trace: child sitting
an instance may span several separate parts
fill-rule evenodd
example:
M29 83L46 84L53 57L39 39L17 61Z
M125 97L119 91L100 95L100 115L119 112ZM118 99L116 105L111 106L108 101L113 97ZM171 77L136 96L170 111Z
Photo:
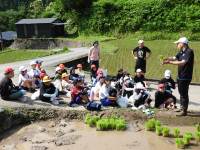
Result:
M136 71L136 75L134 77L134 82L137 83L141 82L145 88L149 88L150 84L149 82L148 84L145 80L145 78L143 74L142 75L142 70L141 69L137 69Z
M64 64L60 64L59 67L60 67L62 72L60 73L64 74L62 73L67 73L67 69L66 71Z
M70 80L74 80L75 79L80 77L78 76L80 75L76 74L75 69L76 68L72 66L71 68L70 66L70 74L69 78Z
M102 70L98 70L97 72L97 76L103 76L103 74ZM98 78L96 78L93 83L93 86L95 86L98 81Z
M74 72L83 78L85 78L85 75L83 70L81 69L83 68L82 64L78 64L77 67L79 69L74 70L76 71Z
M59 90L57 91L62 91L62 89L61 79L62 73L61 75L62 71L60 67L56 67L56 74L54 78L54 83L55 87Z
M94 82L96 80L97 74L97 70L95 65L94 64L91 66L90 79L91 77L91 82Z
M168 108L174 109L176 106L176 97L171 94L169 94L169 93L165 91L165 85L161 83L161 84L158 85L158 89L155 94L155 108L161 108L159 109ZM171 105L172 103L172 107Z
M122 85L120 83L120 79L123 78L123 70L124 69L120 68L119 67L118 72L116 76L115 86L118 91L120 91L121 88L122 90Z
M122 88L122 94L124 98L127 94L128 99L132 94L133 96L134 86L131 82L130 78L128 77L126 77L125 76L124 81Z
M19 69L20 72L19 77L19 87L20 87L25 90L28 91L32 92L31 93L35 92L35 88L34 79L32 77L31 78L27 72L27 68L24 66L20 66Z
M162 83L166 86L165 87L166 92L167 92L171 94L172 94L172 92L171 88L174 89L175 89L175 83L173 79L171 77L171 71L170 70L166 70L165 73L165 78L164 78L159 81L159 84Z
M101 75L97 77L98 79L98 81L96 85L94 86L96 87L92 87L90 95L90 101L93 101L94 100L94 96L100 97L99 96L99 92L104 82L104 76Z
M86 103L90 102L89 101L87 90L87 88L83 86L81 86L81 79L79 78L77 78L73 80L74 87L73 88L71 94L71 102L70 100L69 105L71 108L72 104L76 103L77 104L81 103L83 101Z
M101 88L99 94L99 98L102 104L102 105L106 106L110 106L113 105L113 101L114 103L119 99L118 92L116 96L110 96L109 94L112 89L114 89L111 85L110 87L111 83L111 78L107 77L105 78L105 82Z
M41 73L45 73L45 70L41 68L42 64L43 61L42 61L38 59L37 61L36 59L36 69L37 69L41 71Z
M150 99L151 95L147 92L146 92L144 87L141 83L137 83L136 85L135 92L133 94L133 100L135 107L139 107L141 105L145 105L143 104L147 103L149 108L150 107L152 106L150 104L152 100Z
M67 73L63 73L62 76L62 88L67 90L72 91L73 87L73 81L69 80L69 75Z
M51 79L47 76L44 76L42 82L42 86L40 88L40 93L39 97L41 101L47 102L51 102L55 105L58 105L59 103L56 99L56 97L58 93L58 91L54 85L54 84L51 83Z
M31 63L30 64L32 69L30 70L29 75L34 78L34 83L36 87L39 87L40 78L40 74L41 74L40 70L36 69L36 62L35 61L31 61Z

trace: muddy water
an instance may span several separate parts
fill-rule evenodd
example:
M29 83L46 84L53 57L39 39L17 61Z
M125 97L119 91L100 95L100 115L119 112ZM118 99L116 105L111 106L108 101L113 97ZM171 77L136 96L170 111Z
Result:
M0 136L1 139L3 139L0 144L0 150L56 150L91 150L113 150L129 150L133 149L142 150L146 150L150 149L155 150L169 150L167 149L173 150L177 149L174 143L174 137L165 138L167 137L158 136L153 132L148 132L142 129L141 131L135 130L134 126L129 125L127 131L96 131L96 129L88 127L87 125L81 122L75 122L77 123L70 122L66 122L63 120L55 122L53 121L41 122L33 124L23 127L19 127L6 132ZM194 127L178 127L181 131L181 135L183 135L185 131L189 131L194 132ZM186 149L200 149L200 146L192 139L192 144ZM170 129L173 131L174 126Z

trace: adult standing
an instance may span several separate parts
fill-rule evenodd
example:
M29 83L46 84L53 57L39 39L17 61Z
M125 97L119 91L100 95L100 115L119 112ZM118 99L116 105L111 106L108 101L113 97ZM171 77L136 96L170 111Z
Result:
M178 115L182 116L186 116L187 114L188 105L189 101L188 91L189 89L189 85L192 79L193 70L194 56L193 50L190 49L188 45L188 39L185 37L183 37L178 40L179 41L173 42L176 43L179 50L180 50L176 56L167 58L164 58L164 64L167 64L178 65L178 78L177 76L178 89L180 96L180 101L181 113ZM177 60L179 61L174 61Z
M139 40L138 42L139 46L134 49L133 48L132 54L135 59L136 59L135 71L136 73L136 70L140 68L145 75L146 71L146 60L150 57L152 53L150 49L144 46L144 42L143 40ZM149 54L148 57L146 57L146 52L150 53ZM133 54L136 52L137 52L137 56Z
M93 63L96 67L98 71L99 65L100 60L101 62L100 57L100 50L98 41L94 41L93 45L94 46L90 48L88 56L88 64L89 62L91 67L93 65Z

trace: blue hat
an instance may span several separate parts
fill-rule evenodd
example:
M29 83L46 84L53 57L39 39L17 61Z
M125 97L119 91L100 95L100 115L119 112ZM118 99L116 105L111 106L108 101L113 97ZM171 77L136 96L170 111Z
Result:
M38 59L37 61L36 59L36 63L39 63L44 62Z
M99 45L98 41L94 41L93 46L94 44Z

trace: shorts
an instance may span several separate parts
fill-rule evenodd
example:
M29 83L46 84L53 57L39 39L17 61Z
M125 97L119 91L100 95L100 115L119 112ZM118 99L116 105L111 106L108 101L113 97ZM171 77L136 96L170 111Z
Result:
M82 102L82 98L78 96L77 97L75 100L76 103L78 104Z
M107 98L102 99L100 100L102 105L107 106L108 106L112 105L112 101Z

